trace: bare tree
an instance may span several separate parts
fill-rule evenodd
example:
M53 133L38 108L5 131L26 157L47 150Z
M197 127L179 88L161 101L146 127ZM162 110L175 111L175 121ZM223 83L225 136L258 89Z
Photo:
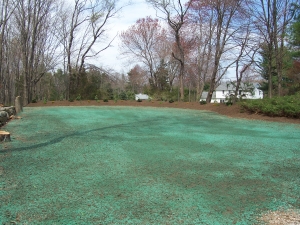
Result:
M185 71L185 58L184 49L182 43L182 35L181 30L184 25L186 21L186 16L191 5L191 1L189 1L185 4L180 0L146 0L151 4L160 12L164 15L164 19L172 29L174 33L173 33L175 40L177 51L176 52L172 52L172 56L179 62L180 66L179 81L180 79L180 98L182 102L184 99L184 83L183 79Z
M176 43L174 43L174 39L172 37L172 33L170 28L166 30L165 29L166 35L164 34L160 40L156 43L155 50L157 57L157 59L161 62L163 61L166 67L165 68L167 71L167 80L169 84L170 89L170 93L173 89L174 80L179 77L180 67L179 61L175 59L170 53L172 52L176 52Z
M11 82L12 78L10 73L9 72L9 63L8 59L9 51L9 43L8 45L9 40L9 36L8 32L9 28L9 18L10 20L12 14L15 7L15 1L3 0L0 4L0 59L0 102L7 104L11 102L10 94L11 95L10 91L14 90L14 86L11 86Z
M156 70L159 65L163 53L162 52L163 49L161 48L165 43L167 38L166 34L166 30L162 28L158 20L159 19L153 19L150 17L145 17L147 18L138 19L136 23L130 27L125 31L121 33L120 37L121 41L121 46L122 54L126 56L131 56L130 59L133 59L143 63L146 67L150 75L150 81L156 88L158 84L156 74Z
M207 97L206 101L211 103L212 96L215 89L216 85L223 76L227 71L230 66L234 64L235 60L228 63L224 66L222 66L221 61L223 61L224 65L224 59L222 60L222 56L228 51L234 48L230 43L230 42L240 26L239 24L241 16L242 6L242 0L238 0L234 1L230 0L215 0L208 3L200 4L202 9L205 10L205 9L209 12L208 16L211 20L210 25L210 30L214 29L213 34L214 38L212 43L214 47L213 52L213 68L211 76L210 87Z
M197 82L197 99L200 99L204 88L205 83L211 78L213 65L214 54L214 46L215 32L217 21L213 18L215 17L214 13L213 8L207 8L203 6L201 2L197 1L193 1L189 15L189 26L192 26L194 28L192 33L196 38L194 53L193 59L192 59L195 70Z
M106 43L107 35L106 37L107 27L110 19L116 16L119 10L116 5L117 1L115 0L94 0L90 1L84 0L75 0L72 11L69 11L70 18L65 17L61 17L62 21L62 35L63 33L62 41L67 60L67 70L69 77L74 75L75 83L69 83L69 90L76 88L79 84L79 79L80 73L84 72L84 66L87 59L98 56L102 52L111 46L112 40ZM70 93L68 93L68 99Z
M179 77L180 69L180 65L177 60L175 60L172 56L172 59L171 57L167 63L168 77L168 79L170 87L170 93L173 90L174 80Z
M146 83L147 81L146 77L147 71L143 70L144 69L137 64L129 71L128 75L128 79L129 85L132 91L132 92L137 93L141 93L143 87Z
M283 65L285 40L285 36L287 31L287 27L289 23L292 19L296 11L292 10L293 6L299 4L298 0L262 0L249 4L251 12L255 19L255 25L259 35L261 37L264 48L263 53L263 57L267 60L266 71L268 79L268 97L272 99L273 93L273 74L277 74L278 82L278 95L281 95L283 71ZM276 65L274 69L273 65L274 61Z
M250 70L252 65L255 64L255 58L260 46L259 41L253 33L252 19L250 17L247 24L245 22L245 26L239 31L237 36L235 37L235 41L237 44L237 50L235 66L235 74L236 80L234 83L235 89L235 93L234 94L236 98L238 96L241 85L241 83L244 78L244 74L245 74ZM234 102L236 99L235 97Z
M52 61L55 50L52 49L53 43L51 40L50 29L52 26L51 22L54 15L55 6L55 0L17 0L16 7L14 14L14 20L16 24L15 28L15 32L21 46L21 54L23 86L23 104L26 105L35 97L35 89L36 85L43 75L53 67Z

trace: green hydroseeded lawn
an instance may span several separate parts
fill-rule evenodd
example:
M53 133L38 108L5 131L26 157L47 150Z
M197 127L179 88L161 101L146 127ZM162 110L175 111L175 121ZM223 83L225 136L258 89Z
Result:
M4 127L12 135L12 142L0 143L0 224L8 224L13 221L19 224L210 224L259 224L258 217L269 210L288 209L300 210L300 126L282 123L243 120L230 118L205 111L160 108L110 107L48 107L46 108L25 108L20 120L14 120Z

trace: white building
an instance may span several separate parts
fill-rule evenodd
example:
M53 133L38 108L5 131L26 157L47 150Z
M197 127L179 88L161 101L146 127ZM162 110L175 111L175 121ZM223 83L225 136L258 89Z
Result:
M218 86L213 94L212 98L211 103L222 103L226 102L230 95L234 95L236 87L236 85L232 82L225 82L223 83L222 83ZM249 99L262 99L263 97L263 93L262 91L258 89L260 84L256 83L241 83L240 86L238 93L238 98ZM205 102L208 92L203 92L200 101L204 100Z
M149 98L149 96L145 94L143 94L139 93L141 94L136 94L135 97L136 102L138 100L148 100Z

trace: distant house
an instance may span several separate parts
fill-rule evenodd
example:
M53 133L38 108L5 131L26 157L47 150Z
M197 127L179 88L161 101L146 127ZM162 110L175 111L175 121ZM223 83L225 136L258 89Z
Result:
M138 100L148 100L149 98L149 96L145 94L143 94L139 93L141 94L136 94L135 97L136 102Z
M222 83L218 86L213 94L212 98L211 103L217 102L218 103L222 103L226 102L228 98L232 95L234 95L236 87L234 82L225 82L223 83ZM262 91L258 89L260 84L256 83L241 83L238 93L237 97L239 98L248 99L262 99L263 97L263 93ZM203 100L205 101L207 96L208 92L203 92L200 101Z
M201 97L200 100L201 101L206 101L206 100L208 93L209 92L203 92ZM214 103L214 100L213 99L216 99L216 92L213 92L212 98L212 101L210 102Z

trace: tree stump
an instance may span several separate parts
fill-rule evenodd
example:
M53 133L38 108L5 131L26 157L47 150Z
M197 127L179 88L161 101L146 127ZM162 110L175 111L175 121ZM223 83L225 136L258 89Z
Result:
M22 100L20 96L17 96L15 100L15 106L16 114L18 114L23 111L22 102Z
M0 131L0 142L6 142L11 141L10 137L10 133L5 131Z

